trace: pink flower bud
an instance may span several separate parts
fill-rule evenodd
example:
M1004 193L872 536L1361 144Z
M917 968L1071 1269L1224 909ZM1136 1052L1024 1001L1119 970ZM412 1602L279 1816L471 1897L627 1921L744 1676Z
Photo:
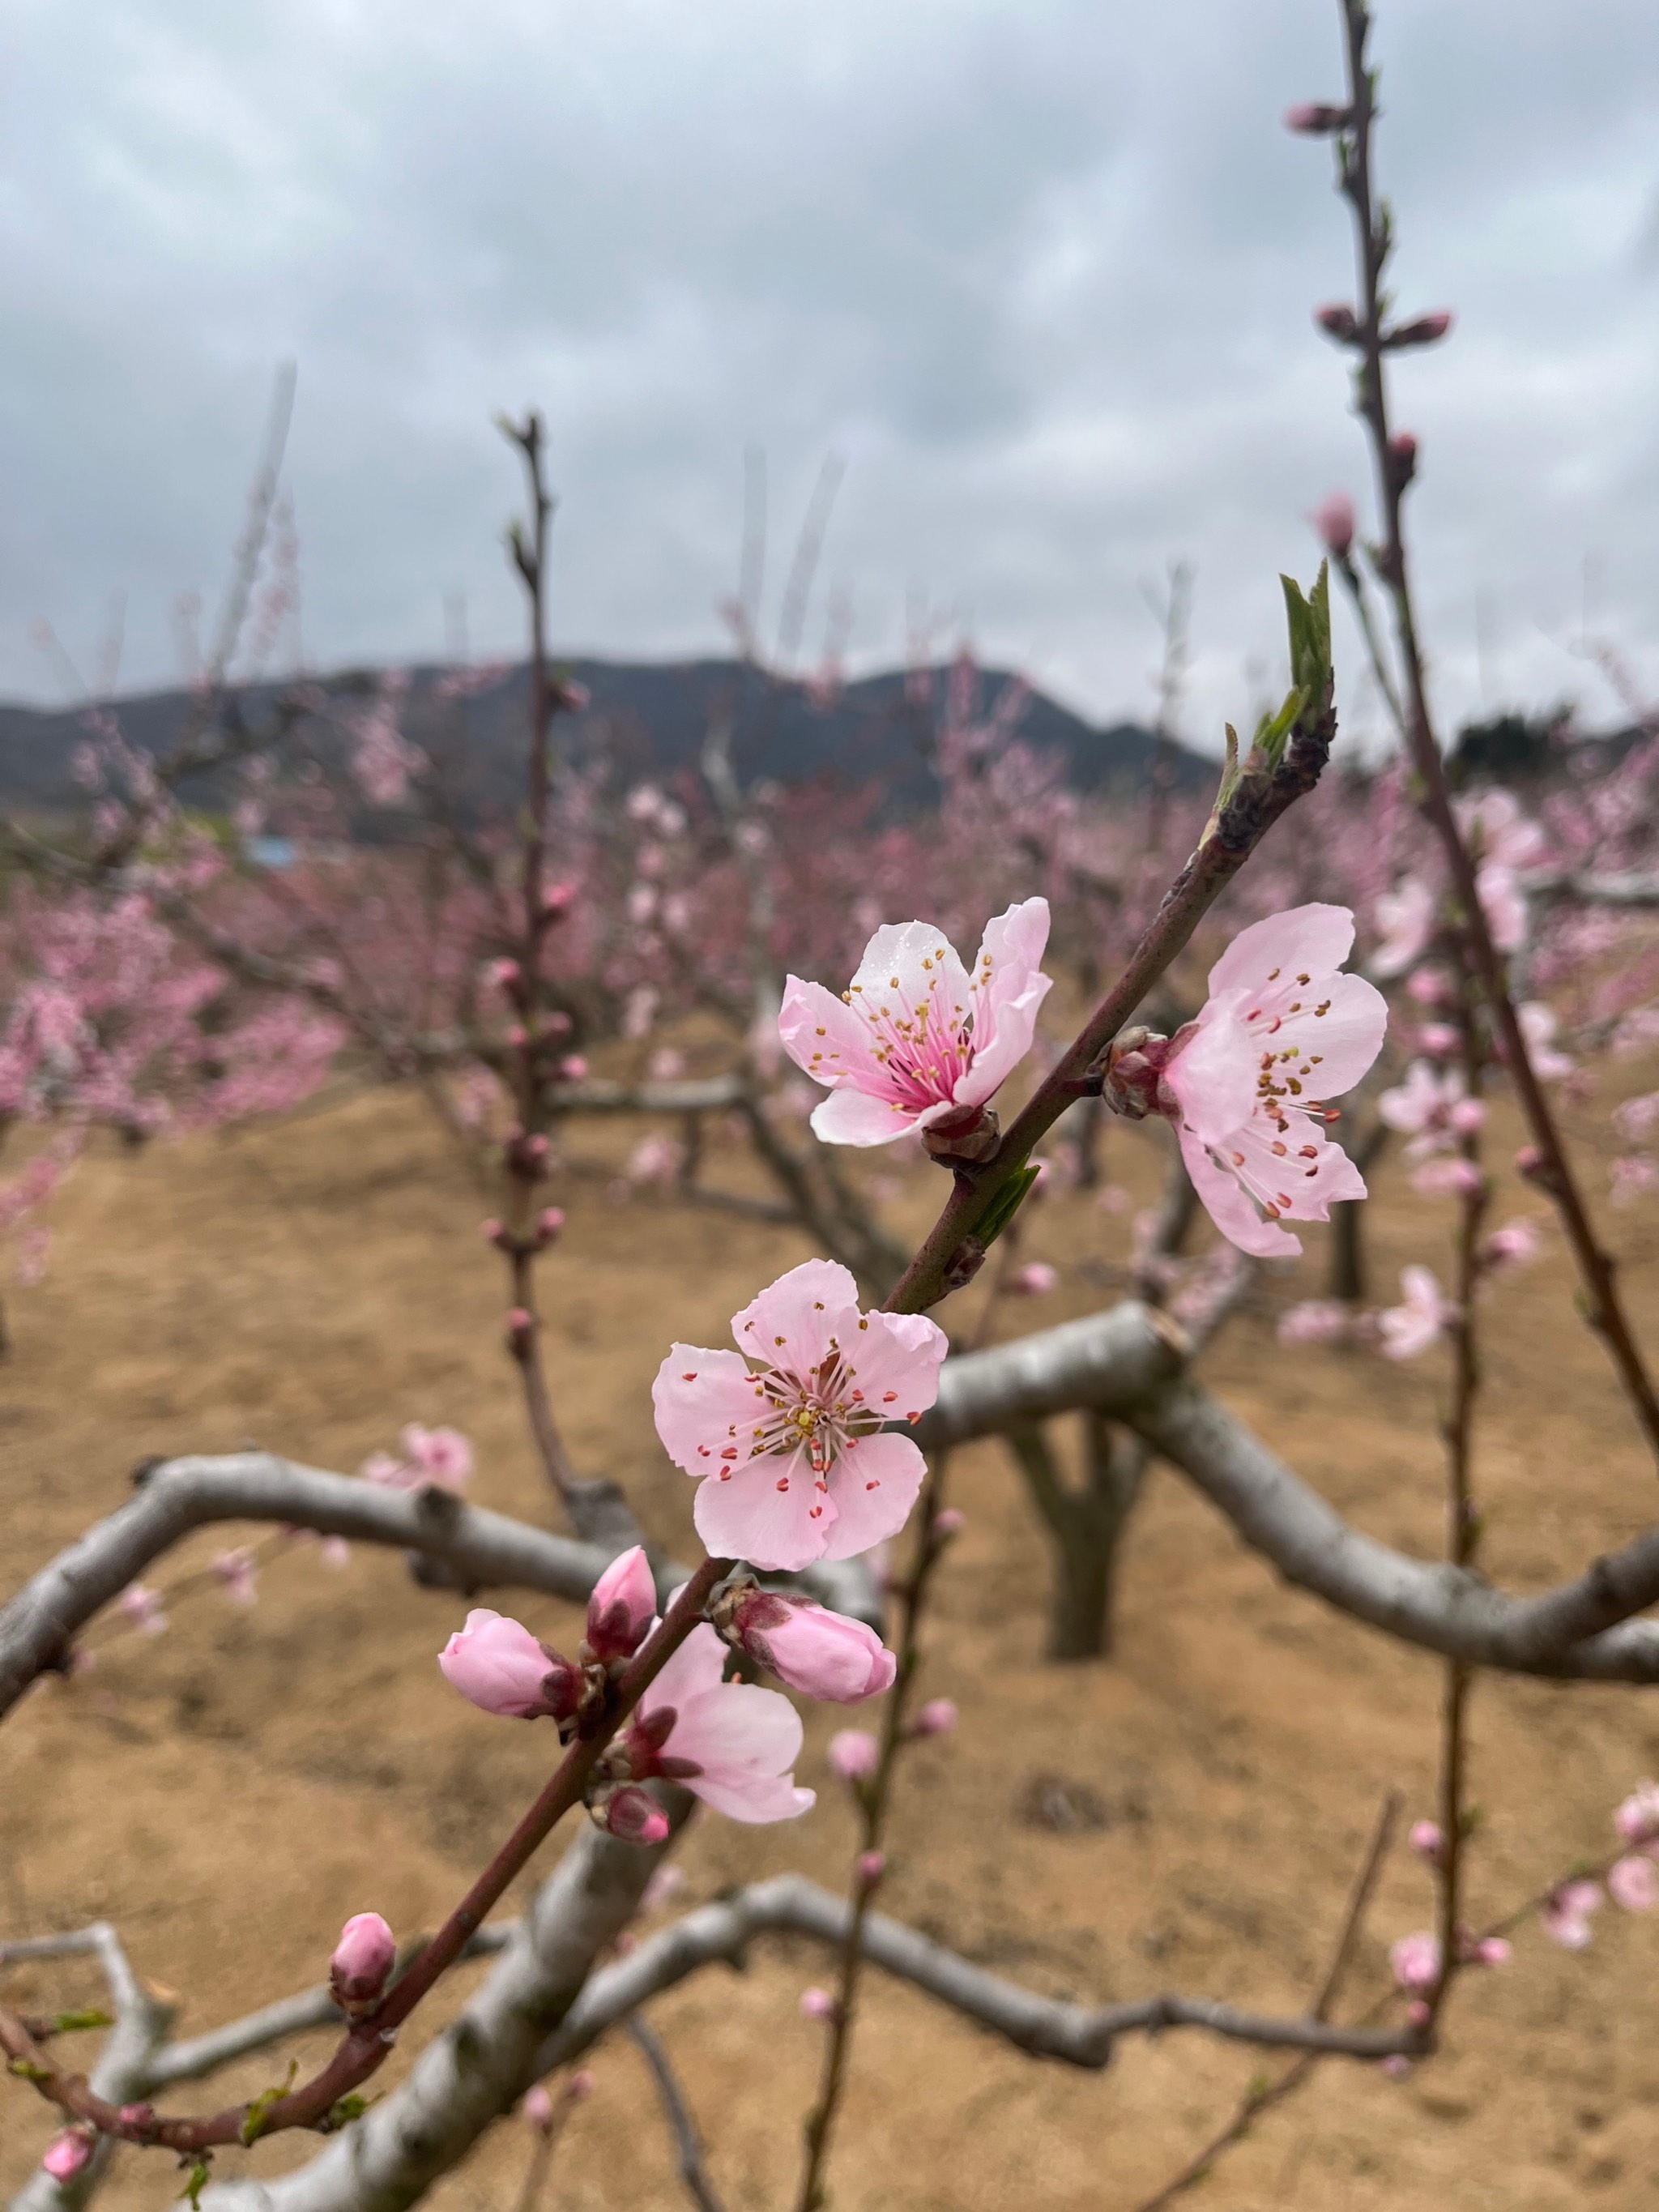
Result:
M506 1042L513 1049L521 1049L528 1042L528 1031L522 1024L513 1024L506 1032Z
M1007 1279L1007 1288L1012 1294L1018 1296L1042 1296L1051 1293L1057 1286L1060 1279L1057 1269L1049 1263L1038 1261L1026 1263L1013 1270Z
M857 1862L857 1873L860 1882L866 1889L873 1888L883 1877L885 1864L884 1855L878 1850L861 1853Z
M887 1690L895 1678L896 1662L868 1626L800 1598L753 1589L741 1595L731 1611L729 1635L742 1649L791 1688L817 1699L845 1704L858 1702Z
M1352 308L1345 304L1335 303L1324 306L1316 310L1314 318L1318 327L1338 343L1350 343L1358 336L1359 325Z
M1402 2054L1395 2053L1388 2056L1379 2062L1379 2070L1389 2080L1399 2081L1408 2078L1412 2071L1411 2061Z
M526 2092L520 2106L520 2117L537 2132L544 2135L550 2130L554 2117L554 2106L552 2098L545 2087L538 2082Z
M1442 1023L1424 1024L1418 1031L1417 1042L1419 1051L1429 1057L1443 1060L1450 1057L1458 1051L1461 1042L1460 1033L1452 1024Z
M1516 1170L1522 1176L1531 1179L1538 1177L1544 1167L1544 1158L1537 1146L1528 1144L1519 1148L1515 1155L1514 1164Z
M387 1922L376 1912L357 1914L346 1922L331 1961L330 1982L335 1997L348 2008L367 2003L380 1996L396 1960L396 1942Z
M1401 1990L1413 1994L1431 1991L1440 1977L1440 1947L1437 1936L1427 1932L1417 1932L1399 1939L1391 1948L1390 1960L1395 1981Z
M580 1675L571 1663L540 1643L518 1621L486 1608L470 1611L465 1627L452 1636L438 1660L441 1670L453 1686L480 1709L502 1717L568 1718L575 1712L580 1687Z
M810 1986L800 1993L799 2009L807 2018L827 2021L834 2017L837 2009L837 2001L830 1992L818 1986Z
M549 1207L543 1210L538 1219L538 1232L544 1246L555 1241L562 1232L565 1223L564 1211L557 1207Z
M1383 343L1386 347L1394 349L1431 344L1443 338L1452 326L1453 316L1449 311L1435 311L1396 327L1385 334Z
M493 1245L499 1245L504 1234L502 1223L497 1218L490 1217L485 1218L479 1225L479 1235L483 1241Z
M830 1741L827 1753L830 1766L839 1778L850 1784L866 1779L875 1772L879 1759L879 1747L874 1736L862 1730L850 1729L837 1732Z
M560 1078L566 1082L577 1083L585 1079L588 1073L588 1062L581 1054L568 1054L560 1063L557 1072Z
M147 2102L134 2102L118 2107L118 2116L122 2123L128 2127L142 2129L153 2125L157 2118L154 2106Z
M1285 111L1282 119L1284 127L1293 134L1316 137L1333 135L1347 127L1352 117L1351 108L1322 102L1295 104Z
M486 971L489 980L494 987L503 992L510 992L516 988L522 978L522 971L519 962L511 958L501 958L490 963Z
M1659 1839L1659 1784L1645 1780L1617 1808L1613 1818L1617 1832L1625 1842L1639 1846Z
M1399 432L1389 440L1388 454L1393 474L1398 485L1402 488L1412 481L1415 476L1419 442L1415 435L1408 432Z
M560 706L567 712L579 713L585 711L591 702L591 694L587 686L574 680L562 680L554 687L556 699Z
M937 1698L924 1704L918 1713L914 1726L914 1732L919 1739L946 1734L956 1729L958 1716L957 1705L950 1698Z
M1607 1893L1623 1910L1632 1912L1644 1912L1652 1909L1659 1899L1659 1873L1648 1857L1634 1854L1618 1860L1607 1875Z
M586 1614L586 1641L594 1657L605 1663L631 1657L644 1639L656 1613L655 1583L642 1546L635 1546L616 1559L600 1577L592 1591Z
M1345 492L1336 491L1328 495L1308 518L1332 556L1340 561L1346 559L1351 550L1358 523L1352 501Z
M574 902L578 894L576 884L566 882L551 887L544 893L543 903L544 912L550 916L562 915Z
M1460 1135L1474 1134L1482 1127L1486 1117L1486 1108L1480 1099L1463 1097L1455 1101L1449 1109L1449 1118L1452 1128Z
M965 1515L959 1510L947 1507L935 1516L932 1526L932 1533L937 1541L945 1541L952 1539L960 1533L965 1525Z
M602 1824L609 1833L621 1840L647 1845L665 1842L670 1832L670 1824L661 1808L644 1789L630 1783L615 1790L605 1801L601 1810Z
M1432 1863L1438 1863L1443 1850L1443 1835L1439 1825L1435 1821L1425 1820L1413 1824L1409 1833L1410 1848Z
M589 2069L580 2069L571 2074L566 2084L566 2094L572 2102L579 2102L591 2095L595 2086L595 2077Z
M1406 2008L1406 2016L1409 2025L1419 2029L1425 2028L1430 2025L1432 2017L1431 2008L1421 1999L1413 1999Z
M90 2160L93 2146L89 2135L78 2129L71 2129L57 2135L40 2160L42 2169L59 2183L67 2182L82 2172Z

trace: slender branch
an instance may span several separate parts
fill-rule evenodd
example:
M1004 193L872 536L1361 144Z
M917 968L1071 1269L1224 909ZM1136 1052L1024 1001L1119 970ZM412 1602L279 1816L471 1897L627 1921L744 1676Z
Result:
M1172 2178L1135 2207L1135 2212L1160 2212L1211 2175L1216 2160L1246 2136L1262 2116L1292 2095L1312 2074L1322 2054L1309 2050L1273 2081L1252 2081L1227 2123ZM1328 1968L1312 2009L1312 2018L1328 2019L1350 1966L1358 1936L1391 1844L1399 1811L1398 1794L1390 1791L1384 1799L1366 1856L1354 1883Z
M707 2173L702 2146L691 2113L664 2041L642 2014L635 2014L628 2022L628 2031L650 2068L665 2116L674 2137L680 2173L689 2196L702 2212L724 2212L722 2203Z
M374 2009L352 2022L333 2057L307 2082L271 2102L258 2116L258 2134L331 2124L345 2100L382 2065L402 2024L465 1945L563 1814L575 1804L615 1729L702 1617L709 1594L734 1563L712 1559L699 1567L612 1689L586 1735L573 1743L544 1789L423 1951ZM204 2118L129 2116L55 2065L15 2014L0 2007L0 2047L43 2094L73 2118L86 2119L114 2138L192 2152L245 2140L250 2107L240 2105Z
M1384 368L1392 335L1384 329L1383 272L1392 244L1391 228L1377 213L1372 179L1372 141L1376 114L1376 79L1365 59L1371 21L1364 0L1340 0L1345 35L1349 125L1338 138L1339 183L1353 214L1358 276L1357 408L1370 435L1382 529L1377 559L1379 574L1391 595L1399 660L1404 673L1407 738L1413 766L1422 783L1424 810L1443 849L1471 960L1541 1164L1538 1178L1555 1200L1584 1285L1588 1319L1607 1347L1649 1446L1659 1457L1659 1401L1615 1284L1613 1261L1598 1239L1541 1083L1533 1066L1514 1000L1482 906L1474 861L1458 827L1430 711L1403 526L1403 501L1415 467L1394 444Z

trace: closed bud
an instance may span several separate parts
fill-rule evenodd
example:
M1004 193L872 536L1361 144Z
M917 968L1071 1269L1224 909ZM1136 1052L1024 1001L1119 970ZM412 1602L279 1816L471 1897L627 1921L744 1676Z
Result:
M552 2098L544 2086L538 2082L526 2093L520 2106L520 2115L530 2127L545 2136L550 2130L554 2117L554 2106Z
M1419 447L1418 440L1411 432L1395 433L1389 440L1387 449L1391 473L1397 487L1403 489L1414 478Z
M1352 343L1358 337L1360 326L1352 308L1344 303L1330 303L1316 309L1314 319L1318 327L1336 343Z
M801 1598L763 1590L751 1583L738 1586L718 1608L715 1620L723 1635L798 1692L819 1700L847 1704L862 1701L890 1687L897 1662L867 1625Z
M831 1739L827 1751L830 1766L842 1780L854 1785L874 1774L879 1759L879 1747L874 1736L862 1730L848 1729L837 1732Z
M595 1584L586 1613L586 1643L593 1657L605 1664L631 1657L644 1639L657 1611L654 1580L643 1547L635 1546L612 1562Z
M573 2101L580 2101L591 2095L595 2085L594 2075L586 2069L579 2069L569 2076L566 2085L566 2094Z
M667 1840L671 1826L659 1804L642 1788L630 1783L614 1790L592 1809L596 1822L617 1839L652 1846Z
M1139 1024L1120 1033L1107 1049L1102 1072L1102 1098L1109 1111L1134 1121L1170 1113L1173 1102L1164 1084L1164 1071L1176 1042Z
M1410 1847L1416 1852L1431 1863L1438 1863L1443 1856L1444 1844L1443 1834L1438 1824L1431 1820L1423 1820L1413 1824L1409 1833Z
M857 1862L857 1874L860 1883L866 1890L873 1889L882 1879L885 1867L884 1855L878 1850L861 1853Z
M565 1221L563 1211L556 1206L543 1209L537 1222L537 1234L540 1246L544 1249L555 1242L562 1232Z
M583 1686L580 1672L572 1663L539 1642L521 1623L486 1608L470 1611L465 1626L452 1636L438 1660L441 1670L453 1686L480 1709L503 1717L526 1718L550 1717L562 1723L575 1715Z
M1437 343L1447 334L1452 325L1454 316L1448 311L1436 311L1396 326L1383 335L1382 343L1386 349L1395 350L1423 346Z
M951 1699L939 1698L927 1702L918 1712L914 1726L914 1735L920 1739L946 1734L955 1729L957 1720L957 1708Z
M1345 492L1334 491L1308 517L1334 560L1345 561L1351 551L1358 522L1352 501Z
M331 1961L330 1986L337 2000L347 2012L374 2003L384 1990L396 1959L396 1942L387 1922L376 1912L355 1915L346 1922Z
M957 1508L945 1508L934 1516L932 1525L932 1533L936 1543L948 1541L958 1534L965 1525L965 1515Z
M1285 111L1282 120L1285 127L1293 134L1314 137L1334 135L1347 127L1352 119L1352 108L1320 101L1295 104Z
M86 2167L92 2155L93 2142L89 2133L77 2128L64 2130L54 2138L40 2160L42 2169L59 2184L69 2182Z
M561 1080L570 1083L578 1083L585 1079L588 1073L588 1063L584 1056L572 1054L566 1056L559 1063L556 1073Z

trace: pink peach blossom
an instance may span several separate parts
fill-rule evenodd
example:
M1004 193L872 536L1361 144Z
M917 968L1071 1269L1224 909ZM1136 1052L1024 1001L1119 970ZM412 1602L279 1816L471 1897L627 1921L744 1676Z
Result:
M1439 1979L1441 1952L1438 1938L1431 1933L1419 1930L1397 1940L1390 1949L1390 1963L1397 1986L1408 1994L1431 1991Z
M1337 1300L1317 1299L1301 1302L1287 1309L1277 1322L1276 1334L1279 1342L1287 1346L1322 1345L1340 1341L1349 1331L1352 1317L1347 1307Z
M882 1144L914 1129L971 1121L1031 1048L1037 1012L1051 984L1038 967L1048 937L1050 915L1046 899L1035 896L1009 908L988 924L970 975L939 930L922 921L883 926L872 938L848 992L839 998L817 983L787 977L777 1029L785 1049L806 1074L830 1092L812 1111L811 1127L823 1141L865 1146Z
M868 1778L876 1770L879 1759L879 1746L875 1737L864 1730L848 1729L837 1732L830 1740L828 1748L829 1765L841 1779L851 1784Z
M1495 1272L1516 1270L1536 1259L1543 1242L1537 1224L1529 1219L1520 1218L1500 1226L1486 1238L1482 1254L1488 1267Z
M656 1614L656 1587L644 1547L636 1545L614 1559L596 1583L587 1608L585 1640L594 1656L604 1663L631 1657L643 1641Z
M1557 1081L1573 1073L1577 1061L1555 1048L1553 1041L1559 1024L1553 1010L1540 1001L1528 1001L1517 1007L1517 1017L1530 1066L1540 1082Z
M799 1597L757 1589L742 1596L732 1612L731 1630L744 1650L797 1692L819 1700L847 1704L863 1701L890 1688L895 1677L897 1662L868 1626Z
M164 1632L168 1625L161 1593L141 1583L135 1583L124 1591L119 1601L122 1610L129 1620L140 1632L153 1636Z
M1332 491L1307 517L1333 557L1340 561L1346 558L1352 545L1357 523L1353 501L1344 491ZM1291 110L1292 115L1309 111Z
M693 1520L711 1555L746 1558L760 1568L790 1570L863 1552L901 1528L920 1490L925 1462L912 1439L884 1431L886 1422L917 1419L934 1401L947 1340L938 1326L922 1316L860 1312L851 1273L836 1263L812 1259L787 1273L732 1319L738 1353L676 1344L660 1367L653 1391L658 1432L672 1460L700 1480Z
M1438 1863L1443 1850L1444 1837L1440 1826L1433 1820L1423 1820L1413 1823L1409 1833L1410 1848L1431 1863Z
M1638 1846L1659 1842L1659 1784L1645 1780L1620 1803L1613 1816L1616 1830L1624 1841Z
M1546 1935L1564 1948L1577 1950L1587 1948L1593 1938L1589 1919L1600 1907L1603 1898L1600 1886L1593 1881L1582 1879L1566 1881L1553 1891L1540 1911L1540 1920Z
M757 1686L724 1681L726 1648L712 1626L701 1621L669 1659L642 1698L625 1739L634 1773L641 1779L653 1773L669 1773L716 1811L742 1823L758 1824L797 1818L815 1803L815 1792L796 1786L792 1770L801 1749L802 1729L799 1715L782 1695Z
M1414 1169L1411 1177L1412 1186L1419 1194L1429 1197L1469 1196L1480 1190L1484 1179L1478 1167L1460 1155L1430 1158Z
M1623 1910L1632 1912L1648 1912L1659 1900L1659 1872L1650 1857L1638 1854L1623 1856L1612 1866L1606 1879L1608 1893Z
M649 1792L636 1784L628 1784L611 1791L597 1809L595 1817L606 1832L621 1840L643 1845L655 1845L666 1840L671 1831L668 1817Z
M1394 890L1380 894L1374 902L1373 913L1383 939L1370 963L1371 972L1385 980L1398 976L1414 966L1433 933L1438 899L1431 885L1420 877L1408 876Z
M1052 1264L1035 1260L1015 1268L1007 1279L1006 1288L1010 1293L1018 1296L1038 1297L1049 1294L1059 1285L1059 1272Z
M1400 1307L1382 1310L1377 1318L1385 1356L1398 1361L1415 1358L1435 1342L1448 1322L1455 1316L1456 1309L1445 1298L1431 1270L1414 1264L1401 1270L1403 1302Z
M820 1986L811 1985L802 1991L799 2002L801 2013L808 2018L826 2021L834 2017L837 2009L837 2002L832 1993Z
M470 1610L464 1627L453 1634L439 1657L440 1668L453 1687L480 1709L505 1717L566 1719L574 1710L580 1683L571 1664L542 1644L520 1622L485 1607Z
M452 1427L428 1428L413 1422L404 1426L400 1438L406 1458L416 1472L417 1483L424 1482L459 1493L469 1481L474 1468L474 1455L470 1439Z
M958 1717L958 1709L952 1700L942 1698L927 1701L917 1712L913 1731L918 1738L925 1738L948 1734L955 1729Z
M553 2100L544 2085L537 2083L528 2090L520 2102L520 2113L527 2124L538 2132L544 2135L550 2131L554 2116Z
M1162 1088L1174 1097L1177 1133L1187 1170L1218 1228L1240 1249L1260 1256L1293 1255L1303 1249L1298 1239L1279 1225L1282 1219L1327 1220L1332 1201L1365 1196L1364 1176L1328 1135L1322 1103L1358 1083L1381 1049L1387 1021L1386 1001L1364 978L1339 972L1353 944L1353 916L1346 908L1312 903L1267 918L1243 931L1209 973L1209 997L1196 1022L1176 1035L1163 1069Z
M257 1565L251 1552L244 1547L217 1553L213 1562L213 1570L225 1588L227 1596L235 1604L249 1607L258 1601Z

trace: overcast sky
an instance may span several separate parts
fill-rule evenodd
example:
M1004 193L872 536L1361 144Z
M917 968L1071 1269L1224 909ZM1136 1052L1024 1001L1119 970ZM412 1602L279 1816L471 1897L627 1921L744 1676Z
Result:
M1276 571L1316 563L1304 514L1329 488L1366 482L1341 359L1310 326L1316 302L1351 295L1349 239L1323 145L1288 137L1279 112L1340 84L1334 0L10 0L0 59L0 281L7 304L0 560L0 696L62 696L30 625L48 619L89 680L125 593L124 688L174 681L179 595L220 592L279 362L299 364L289 467L302 556L304 655L312 665L440 656L459 594L475 655L516 649L519 615L498 542L517 484L490 415L534 402L547 414L559 488L554 627L565 648L657 657L720 649L715 603L736 578L745 447L769 461L774 620L789 544L825 454L847 459L808 642L817 651L828 591L847 595L856 666L898 658L909 603L1099 718L1147 711L1158 641L1143 592L1180 556L1197 571L1188 733L1206 743L1279 671ZM1607 694L1571 649L1589 613L1658 691L1659 13L1641 0L1381 0L1384 181L1398 212L1401 304L1457 310L1455 337L1400 369L1400 416L1422 436L1425 480L1413 507L1441 706L1447 715L1574 694L1601 716Z

